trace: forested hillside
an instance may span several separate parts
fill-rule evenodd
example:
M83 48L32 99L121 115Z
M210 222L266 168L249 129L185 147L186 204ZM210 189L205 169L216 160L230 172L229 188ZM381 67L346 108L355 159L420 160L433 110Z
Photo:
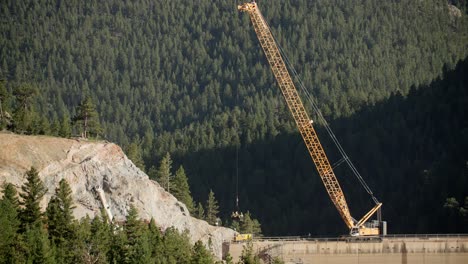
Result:
M103 130L102 137L127 147L132 143L142 155L146 171L157 165L166 152L171 153L175 163L185 167L195 200L200 201L213 189L225 215L234 207L237 169L239 173L241 210L248 210L261 221L266 234L341 233L343 225L328 199L287 110L246 15L237 12L237 1L143 1L51 1L4 0L0 7L0 78L6 79L9 91L23 83L31 83L39 87L36 109L49 117L51 124L75 115L76 107L88 94L95 101ZM460 78L460 68L444 77L442 72L451 72L459 60L468 56L468 27L465 1L454 2L462 11L461 18L449 13L446 1L301 0L293 1L270 0L258 2L278 41L337 133L343 144L387 209L392 232L435 232L448 230L429 219L428 214L437 211L441 217L445 198L467 196L461 185L452 182L441 185L444 175L441 170L463 156L457 155L466 116L466 104L459 104L466 89L447 80L427 86L438 78ZM341 179L357 218L369 206L343 168ZM466 168L457 163L452 174L456 181L466 181ZM445 93L444 87L459 87L453 95ZM13 108L17 102L11 99L6 107ZM426 187L419 181L426 178L431 184ZM423 192L410 199L417 189Z

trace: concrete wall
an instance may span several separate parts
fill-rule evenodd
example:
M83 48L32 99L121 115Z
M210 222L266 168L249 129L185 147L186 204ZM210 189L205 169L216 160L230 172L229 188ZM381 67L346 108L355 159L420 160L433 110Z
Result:
M400 263L404 264L421 263L433 263L468 264L468 237L445 237L441 238L433 237L413 237L411 238L384 238L379 241L347 241L343 240L339 241L315 240L311 239L303 240L299 239L295 240L278 240L274 241L264 240L254 240L252 243L254 251L268 259L268 257L278 257L287 263L328 263L333 264L348 263ZM246 243L229 243L224 246L236 262L238 260Z

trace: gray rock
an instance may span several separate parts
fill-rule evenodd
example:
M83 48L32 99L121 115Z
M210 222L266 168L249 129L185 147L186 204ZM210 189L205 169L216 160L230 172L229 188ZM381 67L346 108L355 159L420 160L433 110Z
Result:
M66 179L72 188L72 194L76 207L74 214L76 218L81 218L87 215L93 217L101 211L102 204L94 188L102 188L110 210L117 222L124 221L131 203L138 209L140 218L146 220L155 219L157 225L163 230L173 226L181 231L188 230L192 243L201 240L207 245L210 238L212 242L212 249L215 256L221 258L223 241L227 241L233 238L235 231L227 228L212 226L204 221L191 217L186 206L165 190L156 182L149 179L147 175L133 164L126 156L120 147L112 143L77 139L67 139L42 136L23 136L5 133L0 133L0 183L11 182L19 189L25 180L25 172L33 166L39 171L39 175L48 189L47 193L41 204L44 209L61 179Z

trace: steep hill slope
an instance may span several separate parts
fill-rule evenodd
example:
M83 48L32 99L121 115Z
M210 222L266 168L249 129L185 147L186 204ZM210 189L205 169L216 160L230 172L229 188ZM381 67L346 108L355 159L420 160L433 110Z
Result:
M19 82L36 82L41 89L39 108L53 117L59 118L66 114L72 115L75 107L86 92L96 99L107 139L125 146L129 142L144 138L146 153L159 153L192 150L237 144L239 131L244 144L286 131L292 124L280 99L270 71L263 58L247 17L239 14L236 7L239 1L124 1L112 0L89 3L81 1L19 1L5 0L0 5L0 65L2 78ZM279 42L328 117L348 116L366 104L371 104L388 97L393 92L399 90L405 95L412 85L427 84L442 73L445 64L451 69L458 60L465 57L468 49L466 16L454 17L450 15L445 0L411 1L371 1L309 0L289 1L274 0L259 4ZM243 125L233 130L226 131L230 118ZM162 147L149 150L152 143ZM146 156L148 164L153 159Z
M102 137L125 147L132 142L138 145L143 155L147 170L156 165L167 151L174 157L174 166L183 165L187 172L195 200L204 201L209 190L213 188L226 216L235 204L236 174L240 176L242 209L249 209L264 222L264 231L278 234L308 232L308 226L313 226L324 233L338 232L316 224L330 221L333 210L325 208L320 182L310 182L312 167L291 119L262 54L247 17L239 14L235 7L240 1L191 1L141 0L129 1L111 0L92 2L87 1L31 0L19 1L7 0L0 2L0 79L7 79L9 92L20 83L31 82L40 88L36 109L50 118L50 123L73 116L76 105L88 92L96 104L104 130ZM290 1L272 0L260 2L261 8L276 37L329 121L345 117L334 123L339 126L361 110L397 98L394 94L408 95L412 87L425 87L467 56L468 49L466 5L463 1L450 1L461 5L461 16L455 16L448 9L446 0L412 1L378 1L304 0ZM360 138L360 147L373 149L373 142L362 139L375 138L367 135ZM321 210L327 212L312 225L309 220ZM371 157L381 161L387 158L382 150ZM355 139L351 137L342 143L355 149ZM439 124L428 122L428 131L437 128ZM398 165L395 174L402 175L403 166ZM18 103L11 99L8 105L12 108ZM374 167L368 174L376 174L380 170ZM379 180L388 177L386 173L380 172ZM409 150L399 145L402 155ZM383 116L370 115L379 121ZM398 119L402 116L381 115ZM366 120L366 126L376 120ZM371 136L376 131L365 131ZM309 211L312 206L320 209ZM362 154L356 149L355 156Z
M37 169L48 191L42 202L43 209L57 187L60 180L65 179L70 183L76 208L73 214L79 218L88 215L92 217L100 212L102 205L94 189L98 187L103 189L111 211L116 221L125 220L130 204L135 205L141 218L147 220L154 218L158 226L163 229L173 226L181 231L188 230L192 241L203 240L206 244L210 238L215 252L220 258L221 254L221 245L224 240L230 240L234 234L233 230L209 225L205 222L191 217L185 205L178 201L170 194L164 191L157 182L152 181L128 159L117 145L105 142L94 142L38 136L23 136L6 133L0 133L0 183L7 182L12 183L19 188L25 180L25 172L33 166Z

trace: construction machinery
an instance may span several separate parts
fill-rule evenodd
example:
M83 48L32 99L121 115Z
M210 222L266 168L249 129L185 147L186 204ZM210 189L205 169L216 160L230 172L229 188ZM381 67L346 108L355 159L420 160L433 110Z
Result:
M357 222L351 215L343 192L313 126L313 121L308 115L284 61L279 48L266 21L262 15L255 1L239 5L237 10L248 13L261 46L265 54L287 104L312 159L331 199L345 223L350 230L351 236L373 236L382 234L380 229L383 225L386 229L386 223L382 224L380 210L382 204L374 196L361 177L360 180L371 195L375 203L374 207ZM367 222L371 216L378 211L378 221ZM384 230L384 236L386 231Z
M236 234L234 237L233 242L244 242L252 240L253 236L252 234Z

